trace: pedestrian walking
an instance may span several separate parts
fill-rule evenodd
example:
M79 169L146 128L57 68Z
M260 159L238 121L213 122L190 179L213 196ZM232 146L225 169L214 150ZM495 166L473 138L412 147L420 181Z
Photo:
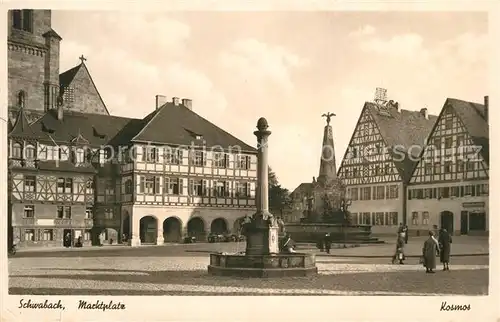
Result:
M395 253L392 258L392 264L395 264L396 260L399 260L399 264L404 264L405 255L404 254L404 248L405 244L404 237L404 233L399 233L398 236L396 244L396 248Z
M331 242L330 233L326 233L324 239L324 246L327 254L328 253L329 255L331 247Z
M426 269L426 273L436 273L433 271L436 267L436 255L439 251L437 244L434 237L434 232L430 231L429 232L429 237L424 243L422 251L422 260L423 264Z
M446 229L442 228L439 235L438 240L440 247L440 260L443 265L443 271L449 270L449 262L450 258L451 248L452 239L450 234L448 233Z

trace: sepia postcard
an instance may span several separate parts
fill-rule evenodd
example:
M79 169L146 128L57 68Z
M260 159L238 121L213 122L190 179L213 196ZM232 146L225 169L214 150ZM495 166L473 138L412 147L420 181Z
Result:
M500 3L493 1L376 2L330 1L84 2L8 1L2 4L0 24L5 46L2 55L2 150L1 155L2 219L2 321L299 321L356 320L496 321L499 317L495 252L489 252L498 245L495 192L493 138L498 74Z

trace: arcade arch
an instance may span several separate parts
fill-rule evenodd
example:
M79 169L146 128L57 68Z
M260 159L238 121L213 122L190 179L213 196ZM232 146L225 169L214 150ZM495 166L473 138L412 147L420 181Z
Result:
M182 223L180 219L176 217L167 217L163 222L163 234L164 242L181 242L182 240Z
M213 220L210 227L210 231L213 233L222 234L228 232L228 225L226 219L220 217Z
M200 217L194 217L189 220L187 224L187 230L188 236L190 236L195 237L197 241L201 241L206 239L205 224L204 220Z

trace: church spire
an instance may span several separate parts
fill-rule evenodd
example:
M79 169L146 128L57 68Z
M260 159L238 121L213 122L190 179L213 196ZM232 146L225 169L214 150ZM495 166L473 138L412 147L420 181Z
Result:
M326 117L327 124L324 128L324 132L321 158L319 174L317 181L323 184L332 180L336 179L336 163L334 146L333 135L332 127L330 125L330 121L332 116L336 114L328 112L328 113L322 115L322 117Z

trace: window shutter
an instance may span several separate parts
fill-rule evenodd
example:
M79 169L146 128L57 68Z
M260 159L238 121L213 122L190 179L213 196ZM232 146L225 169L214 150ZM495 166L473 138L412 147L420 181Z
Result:
M157 194L161 193L160 192L160 178L159 176L155 176L154 178L155 182L155 189L154 193Z
M164 194L168 194L168 190L170 185L170 178L168 177L164 177Z
M145 180L144 176L139 176L140 187L140 191L138 192L143 193L144 193L145 189L145 182L144 182Z
M193 192L194 188L194 183L192 179L188 179L188 184L189 188L187 189L189 189L188 194L191 195L195 195L194 190Z
M224 156L224 164L225 162L224 166L225 168L229 168L229 154L225 153Z
M203 196L207 196L208 195L207 191L208 193L207 186L207 180L203 179L202 182L202 194Z
M177 153L178 153L179 164L182 165L183 163L183 150L181 150L179 149Z
M225 191L225 196L228 197L230 197L230 183L229 181L225 181L225 189L224 193Z
M159 148L153 148L154 154L155 162L159 162Z
M183 193L183 178L178 178L178 180L179 194L182 195Z
M206 166L207 160L207 153L202 151L201 153L202 157L203 166Z
M246 197L250 197L251 195L251 184L252 183L248 182L246 184Z

